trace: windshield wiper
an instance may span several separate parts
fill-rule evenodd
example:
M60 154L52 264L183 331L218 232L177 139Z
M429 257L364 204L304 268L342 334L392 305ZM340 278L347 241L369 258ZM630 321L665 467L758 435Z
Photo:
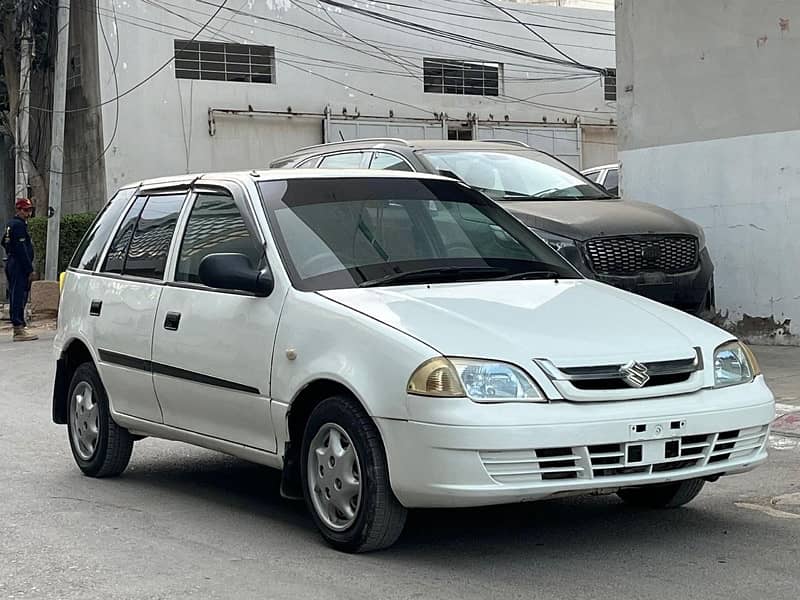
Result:
M446 266L448 267L428 268L394 273L375 279L361 282L358 287L374 287L418 280L431 282L442 281L457 281L459 277L466 277L470 278L483 276L504 275L508 273L508 269L493 267L464 267Z
M554 271L543 270L541 271L529 271L513 273L495 278L497 280L525 280L548 279L558 279L563 277Z

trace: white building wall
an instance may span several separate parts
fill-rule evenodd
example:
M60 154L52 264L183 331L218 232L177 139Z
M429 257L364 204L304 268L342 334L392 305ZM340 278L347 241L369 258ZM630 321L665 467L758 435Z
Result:
M716 269L717 306L729 329L752 340L774 343L799 343L791 322L800 318L800 279L795 275L800 253L800 116L795 99L800 92L800 80L793 76L800 56L800 3L793 1L705 0L701 3L676 0L617 0L620 159L622 164L622 194L626 198L651 202L672 209L702 225Z
M625 198L645 200L670 208L702 225L716 268L717 308L724 310L731 325L759 341L794 342L784 321L800 316L800 284L796 268L800 252L800 238L797 234L800 216L800 130L686 143L621 152ZM761 318L747 320L744 315Z
M229 3L236 13L224 8L197 39L268 45L276 47L276 81L275 85L177 80L171 64L138 89L103 106L103 132L110 147L105 160L109 191L128 181L165 174L230 169L263 168L271 159L304 145L321 142L323 129L320 120L255 117L215 117L215 136L209 135L208 108L322 113L329 105L333 116L430 119L443 112L452 120L466 122L471 114L483 121L542 122L573 126L578 122L609 125L616 116L615 104L604 101L601 79L596 73L544 63L526 57L478 48L412 32L340 10L326 10L309 1L256 0ZM160 0L156 4L139 0L97 0L100 23L109 40L110 54L100 36L101 101L108 102L144 79L172 57L174 39L190 39L213 13L218 1ZM427 12L378 4L356 4L397 17L524 51L560 56L523 27L487 5L457 4L443 0L409 1L403 3L425 8ZM608 12L531 6L525 21L551 27L539 31L578 62L604 68L615 66L613 18ZM424 94L422 80L422 57L463 59L503 63L505 83L500 98ZM117 110L120 114L116 134L113 127ZM481 18L458 17L455 11ZM615 151L614 140L603 143Z

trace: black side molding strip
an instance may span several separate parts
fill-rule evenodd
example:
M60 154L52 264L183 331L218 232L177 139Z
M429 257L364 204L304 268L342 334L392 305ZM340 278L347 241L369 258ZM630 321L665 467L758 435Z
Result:
M259 390L256 388L194 372L158 363L152 363L152 371L154 373L180 379L183 379L212 386L253 394L260 394Z
M175 378L182 379L216 387L252 394L260 394L260 390L257 388L174 367L106 350L99 349L98 353L101 361L125 367Z
M98 354L101 361L137 370L152 372L152 365L151 361L146 360L123 354L101 349L99 349Z

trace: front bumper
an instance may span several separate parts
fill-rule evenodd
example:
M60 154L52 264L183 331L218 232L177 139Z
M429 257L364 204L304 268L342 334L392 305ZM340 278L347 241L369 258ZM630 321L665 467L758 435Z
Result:
M700 254L700 261L696 269L688 272L673 274L657 272L643 272L630 276L603 275L586 272L587 276L596 280L694 314L700 314L712 308L714 303L713 276L714 267L707 249L703 248Z
M579 405L563 402L534 405L478 405L465 399L439 399L408 397L412 421L376 419L386 447L392 489L402 504L408 507L462 507L521 502L568 494L593 492L697 478L733 474L750 470L765 460L769 426L774 416L774 398L760 376L751 384L667 398ZM455 425L434 422L449 412ZM453 403L448 411L434 405ZM429 421L413 419L428 414Z

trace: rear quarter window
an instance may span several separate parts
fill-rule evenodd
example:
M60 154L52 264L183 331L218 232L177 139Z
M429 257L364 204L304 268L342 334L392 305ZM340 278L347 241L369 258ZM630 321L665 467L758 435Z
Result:
M97 266L99 258L116 224L134 193L134 188L119 190L109 201L101 211L81 241L68 265L72 268L90 270L94 270Z

